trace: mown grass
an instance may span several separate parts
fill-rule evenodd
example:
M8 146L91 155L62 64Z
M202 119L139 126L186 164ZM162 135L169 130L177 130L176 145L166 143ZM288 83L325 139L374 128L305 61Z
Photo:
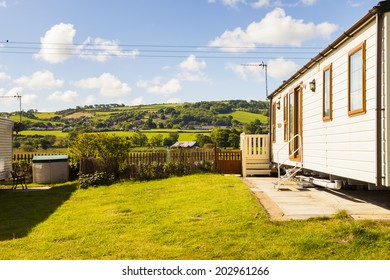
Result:
M302 221L271 222L265 212L239 177L210 174L204 174L147 182L122 182L110 186L80 190L74 182L58 186L48 191L30 192L0 192L0 259L390 259L390 222L354 221L343 215L330 219L321 218Z

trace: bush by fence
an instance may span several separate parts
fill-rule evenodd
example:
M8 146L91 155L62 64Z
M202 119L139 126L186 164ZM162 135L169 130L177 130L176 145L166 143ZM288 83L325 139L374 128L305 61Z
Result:
M144 153L131 153L125 158L98 159L96 158L82 158L80 165L80 180L84 182L84 186L94 185L99 180L103 183L107 181L107 178L140 180L149 180L167 178L171 176L180 176L202 172L215 172L215 155L214 150L198 151L200 150L190 150L186 151L180 150L178 151Z
M187 150L179 149L177 150L169 150L162 152L142 152L130 153L124 157L118 157L102 159L103 158L86 157L82 158L77 166L70 165L74 180L78 172L80 187L85 188L95 185L108 184L115 180L121 179L136 180L150 180L167 178L171 176L180 176L202 172L215 172L217 168L217 164L218 158L222 156L217 149L200 150ZM13 156L14 164L20 164L27 165L31 169L32 159L34 155L50 155L48 154L16 154Z

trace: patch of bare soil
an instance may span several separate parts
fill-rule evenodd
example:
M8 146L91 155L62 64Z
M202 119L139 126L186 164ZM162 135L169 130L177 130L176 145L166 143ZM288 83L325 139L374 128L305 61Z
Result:
M278 221L282 220L286 220L286 219L283 212L277 204L264 193L262 192L256 192L254 193L258 200L265 210L270 220L278 220Z

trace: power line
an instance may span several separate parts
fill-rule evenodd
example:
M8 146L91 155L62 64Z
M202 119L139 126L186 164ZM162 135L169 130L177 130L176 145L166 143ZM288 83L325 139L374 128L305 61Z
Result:
M105 56L130 57L161 58L184 58L191 54L198 54L197 58L218 59L257 59L261 55L263 59L271 59L283 55L283 57L296 60L303 59L307 60L317 53L320 48L314 47L295 47L289 46L281 47L263 46L251 47L233 46L221 47L211 46L189 45L131 44L121 44L109 43L105 44L95 43L76 43L72 44L60 43L17 42L11 42L7 40L6 42L0 42L0 54L28 54L55 55ZM137 49L121 49L132 47Z
M115 57L113 56L120 57L130 57L153 58L187 58L189 55L169 55L149 54L151 55L143 54L112 54L106 53L108 54L94 53L81 53L77 54L77 53L73 54L69 53L54 53L42 52L38 54L49 55L70 55L93 56L100 56ZM223 55L225 56L200 55L196 57L202 59L254 59L258 60L259 56L235 56L233 55L229 56ZM14 51L4 51L0 50L0 54L36 54L38 53L33 52L21 51L20 52ZM307 60L311 57L283 57L287 59L300 60ZM262 56L261 59L275 59L276 56Z
M139 47L162 48L197 48L220 49L244 49L242 50L249 49L289 49L310 50L314 50L318 51L323 49L323 47L312 47L280 46L255 46L257 47L249 46L213 46L207 45L209 46L201 45L175 45L153 44L111 44L120 47ZM86 46L84 45L93 46L107 46L107 44L91 43L71 43L73 44L65 43L43 43L39 42L19 41L11 41L7 40L7 41L0 42L0 44L8 44L31 45L47 45L70 46Z

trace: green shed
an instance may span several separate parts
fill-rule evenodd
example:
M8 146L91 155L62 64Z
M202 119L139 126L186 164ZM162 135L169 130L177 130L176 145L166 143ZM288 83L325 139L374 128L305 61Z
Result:
M48 184L62 183L68 181L69 177L69 165L68 163L69 159L69 155L53 155L49 156L34 156L32 160L33 178L33 183Z

